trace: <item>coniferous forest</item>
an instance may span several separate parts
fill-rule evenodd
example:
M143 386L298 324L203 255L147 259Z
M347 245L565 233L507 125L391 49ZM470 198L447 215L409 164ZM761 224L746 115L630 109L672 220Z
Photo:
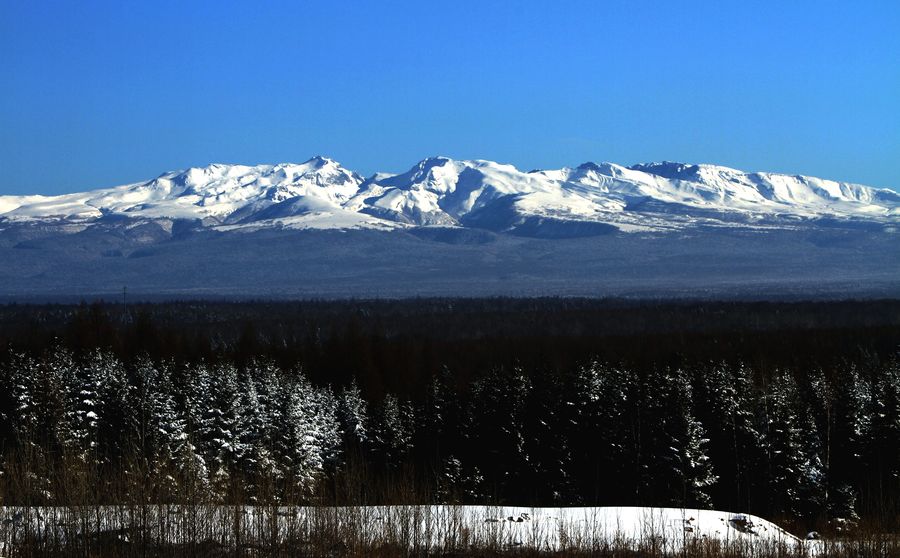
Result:
M0 308L0 443L3 455L0 491L5 505L116 504L126 495L155 503L312 504L471 503L529 505L672 506L743 511L778 521L795 529L850 530L863 523L888 532L900 527L900 301L794 302L694 302L567 299L425 299L398 301L288 302L37 305L8 305Z

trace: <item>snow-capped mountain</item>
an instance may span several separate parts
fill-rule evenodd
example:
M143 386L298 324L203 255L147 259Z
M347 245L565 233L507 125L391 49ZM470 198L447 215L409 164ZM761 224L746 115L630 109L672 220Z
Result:
M144 218L198 219L209 225L241 223L305 214L312 212L344 213L342 206L358 190L363 178L325 157L315 157L301 164L285 164L253 166L214 164L205 167L165 173L150 181L94 191L56 196L0 196L0 217L12 220L58 219L88 221L106 216L115 215Z
M586 163L576 167L524 172L511 165L481 160L454 160L444 157L426 158L401 175L378 174L366 179L326 157L315 157L303 163L250 166L217 164L167 173L146 182L59 196L0 196L0 225L33 221L83 225L121 217L139 220L187 220L207 228L231 229L275 227L304 228L402 228L433 225L475 228L540 236L581 236L616 231L666 231L695 226L798 227L823 221L881 223L891 232L900 219L900 194L892 191L804 176L745 172L716 165L690 165L666 162L623 166L610 163Z

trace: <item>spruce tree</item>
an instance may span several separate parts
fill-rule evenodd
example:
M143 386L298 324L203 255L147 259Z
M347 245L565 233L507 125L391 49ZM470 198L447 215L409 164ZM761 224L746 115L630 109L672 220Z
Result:
M861 480L858 475L861 468L870 426L871 398L871 390L867 382L860 374L854 364L839 372L832 386L833 400L833 408L830 443L830 461L828 469L828 510L831 517L852 520L858 519L856 507L859 487Z
M350 452L361 452L367 449L370 442L368 406L355 379L352 379L350 384L340 392L337 413L346 446Z
M900 361L894 359L885 365L875 379L872 391L872 413L866 451L868 496L872 502L877 502L873 511L884 517L896 517L900 512Z
M813 511L817 495L822 493L822 474L816 446L807 442L815 425L812 421L804 420L801 414L802 405L796 382L792 374L780 371L772 380L761 403L761 413L763 440L766 456L767 489L770 499L770 510L773 515L787 517L806 517Z
M670 505L707 508L711 506L710 488L719 478L714 474L707 450L708 439L704 427L694 416L692 389L686 373L679 369L672 371L654 372L650 377L648 398L645 402L649 409L647 436L650 444L647 459L651 460L647 469L647 484L655 488L654 499Z
M548 372L534 377L523 415L525 437L525 452L530 458L531 463L522 481L528 492L523 491L522 497L537 504L547 505L552 504L558 505L567 502L574 503L579 496L572 475L573 460L572 439L569 435L572 425L577 419L574 409L574 395L565 381L557 374Z
M564 422L561 435L568 437L572 458L572 475L577 481L577 492L590 503L610 505L627 501L633 496L636 482L634 471L635 456L634 432L631 427L629 408L632 403L634 379L622 368L595 362L588 366L577 368L569 380L568 399L563 408Z
M469 465L469 474L483 479L483 487L478 491L486 496L507 500L518 497L519 480L530 475L531 459L527 453L525 425L526 404L532 389L531 380L519 369L501 369L497 368L473 384L470 402L463 427L465 433L464 450L461 461Z
M389 470L397 470L404 462L409 455L413 447L413 431L415 424L415 417L413 408L408 402L402 401L392 394L388 394L378 408L375 424L373 440L373 449L382 466Z
M724 363L706 365L692 368L692 380L697 417L705 427L711 440L708 446L710 459L720 480L711 490L712 499L717 507L726 509L749 510L753 509L759 482L757 472L763 460L760 450L760 433L756 430L754 409L755 393L748 368L742 364L731 366Z
M197 385L208 390L205 399L197 402L200 412L198 439L210 476L211 489L220 497L225 497L230 489L236 487L232 483L234 474L239 472L238 467L239 460L244 450L238 437L238 429L240 425L240 389L236 367L230 364L220 364L211 371L207 380Z

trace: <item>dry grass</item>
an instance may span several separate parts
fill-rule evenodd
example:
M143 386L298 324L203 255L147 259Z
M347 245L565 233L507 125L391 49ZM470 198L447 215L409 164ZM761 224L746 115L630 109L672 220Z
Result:
M835 558L900 556L900 538L873 534L825 543L813 554L806 546L769 542L725 542L707 539L689 539L684 545L659 535L649 523L637 540L589 532L559 524L557 532L549 533L536 525L523 530L512 530L507 522L465 519L459 506L312 506L308 507L171 505L167 506L92 506L7 508L0 529L0 539L7 557L60 556L100 557L203 556L215 557L304 556L579 556L617 557L644 556L798 558L814 555Z
M667 539L658 518L648 513L636 540L613 534L589 518L579 525L562 521L557 523L537 522L523 526L494 519L501 515L499 508L487 508L482 517L466 517L463 507L417 505L432 497L418 488L411 471L403 471L387 483L375 483L360 466L322 483L317 494L295 494L255 478L256 493L249 498L240 479L234 479L225 492L215 495L195 485L176 482L175 489L157 481L138 463L127 464L128 475L86 466L80 460L63 457L49 464L32 455L21 455L5 464L0 493L0 556L28 558L32 557L135 558L159 557L420 556L552 556L730 558L804 558L812 554L807 546L772 542L720 541L700 538L684 540ZM874 528L844 540L822 544L816 555L828 558L900 556L900 537L879 534Z

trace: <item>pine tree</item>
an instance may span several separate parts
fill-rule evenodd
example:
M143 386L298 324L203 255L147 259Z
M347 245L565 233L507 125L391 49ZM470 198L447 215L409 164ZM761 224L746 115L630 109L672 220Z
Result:
M373 438L373 448L376 456L384 467L395 470L399 468L411 452L413 445L413 433L415 422L414 408L407 402L401 401L394 395L388 394L378 409Z
M815 445L804 442L805 434L816 428L813 422L802 418L801 413L802 406L795 380L791 373L782 372L777 375L769 385L761 407L763 442L766 453L767 488L771 501L770 509L773 514L792 517L808 516L814 509L818 494L822 493L822 471Z
M339 397L338 416L345 443L349 451L363 451L368 448L370 442L369 427L368 406L354 378L350 385L342 390Z
M292 380L283 382L279 392L273 444L275 460L278 464L280 477L286 484L289 493L306 498L311 496L317 484L339 462L342 439L338 413L339 401L327 390L316 390L303 375L299 375ZM354 400L353 409L360 411L359 400ZM363 420L360 414L355 414L356 419Z
M211 488L219 497L224 497L232 485L233 476L238 470L239 460L244 451L238 437L240 392L237 370L233 365L223 363L210 372L207 380L198 383L197 388L209 390L205 399L198 402L201 410L200 414L198 438L203 456L209 472Z
M872 407L871 424L867 441L867 455L869 491L871 500L880 503L876 512L885 517L897 516L900 512L900 456L900 361L895 359L885 365L875 379L872 391Z
M651 427L647 430L647 438L650 442L648 458L652 460L648 467L647 485L655 487L655 498L667 504L691 507L711 507L709 489L719 478L714 474L707 450L708 440L704 426L694 417L692 389L686 373L679 369L663 373L654 372L649 379L649 386L657 386L645 403L648 407Z
M87 361L78 367L73 383L73 388L69 393L69 401L67 407L69 415L68 421L71 426L69 442L76 455L84 463L97 463L99 459L99 428L100 414L103 404L101 400L103 390L105 357L102 353L94 352L89 356Z
M798 496L800 500L800 512L802 517L813 518L820 515L827 498L827 474L824 459L824 440L818 428L819 421L816 416L816 405L811 404L801 393L795 400L797 422L799 433L800 454L803 460L801 464L802 476L802 481L798 488Z
M21 381L18 370L21 366L17 363L25 359L23 355L10 354L7 360L0 360L0 447L8 450L15 449L18 442L17 431L20 427L21 416L19 409L25 402L21 400L18 385ZM24 392L24 385L20 390Z
M8 386L11 403L10 414L8 419L15 438L21 443L27 443L33 447L52 452L64 452L71 437L70 431L67 393L72 389L70 385L75 366L68 352L57 348L41 360L37 360L21 355L16 356L10 364L11 374Z
M857 476L863 462L863 456L870 428L871 396L870 386L861 376L854 364L843 371L832 385L833 407L830 443L830 461L828 469L828 510L831 517L853 520L858 519L856 507L860 481Z
M574 413L574 397L565 381L558 374L549 373L536 376L533 381L533 388L529 394L524 415L526 437L525 452L531 459L531 466L526 477L522 479L529 491L532 502L560 504L568 502L574 503L579 496L572 477L573 460L572 439L567 435L577 418ZM529 494L525 492L522 497L528 498Z
M634 477L634 465L635 461L633 431L630 427L629 406L632 402L634 381L622 368L613 367L594 362L590 366L577 368L569 381L568 400L563 408L564 424L562 433L570 442L572 458L572 476L579 481L577 492L590 502L600 504L613 504L625 501L633 495L636 481Z
M417 412L420 419L413 444L416 450L417 462L434 472L434 485L436 502L455 502L466 490L462 486L464 475L464 466L455 452L461 443L459 429L455 427L460 422L461 405L455 389L453 377L449 370L445 367L431 379L425 399Z
M136 406L138 410L139 434L136 444L139 453L145 461L144 467L153 491L164 501L176 501L182 496L196 496L205 493L207 477L205 464L188 436L188 418L185 414L185 408L177 404L171 366L158 365L147 358L140 358L135 365L135 388Z
M21 479L24 496L37 503L50 503L54 501L54 495L51 489L51 477L53 448L57 432L54 409L58 408L65 395L54 384L52 375L47 373L48 369L32 359L23 355L15 355L9 364L10 368L7 384L9 388L9 407L3 421L9 425L12 446L17 451L11 456L25 467L25 478Z
M723 363L706 366L697 366L692 371L692 381L697 417L706 428L710 439L708 447L710 459L721 481L710 491L717 508L751 510L757 489L760 485L757 472L764 459L760 451L760 435L755 426L754 402L756 398L748 369L742 363L732 368Z
M473 384L470 402L463 427L465 438L461 461L468 465L472 475L483 479L483 488L479 489L480 494L506 499L517 497L518 481L530 473L531 461L526 445L525 418L526 406L532 387L530 379L519 369L506 370L495 369ZM475 483L467 481L470 486Z
M293 480L299 466L298 460L299 453L297 449L299 445L296 426L298 418L295 408L293 384L286 379L282 381L279 377L272 385L272 403L270 409L270 418L272 441L272 450L275 467L276 480L283 484L294 486Z
M268 422L268 410L262 405L255 383L248 377L242 378L236 422L233 432L235 443L234 468L239 471L245 483L245 488L251 500L255 501L260 494L261 488L275 473L275 465L272 453L271 426Z
M133 384L123 363L109 353L95 353L89 360L87 365L93 368L99 380L98 400L96 407L98 415L97 428L98 448L103 464L111 464L117 469L126 470L128 465L125 461L135 454L139 437L139 419Z

